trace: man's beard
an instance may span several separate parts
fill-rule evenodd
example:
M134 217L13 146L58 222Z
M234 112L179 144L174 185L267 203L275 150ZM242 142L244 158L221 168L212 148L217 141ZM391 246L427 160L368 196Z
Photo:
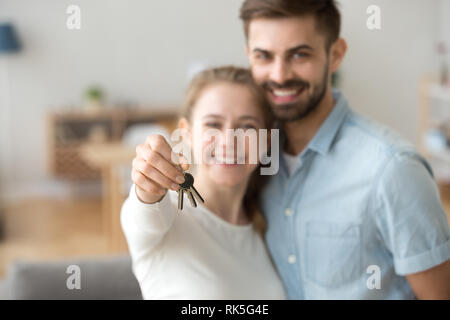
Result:
M322 81L319 86L314 86L312 94L306 102L298 102L282 104L275 104L269 99L273 112L277 120L284 122L291 122L305 118L318 108L326 93L328 84L328 61L327 61ZM306 94L311 86L311 84L301 79L294 79L287 81L281 85L271 81L264 82L262 85L263 90L266 92L272 88L275 89L285 89L303 87Z

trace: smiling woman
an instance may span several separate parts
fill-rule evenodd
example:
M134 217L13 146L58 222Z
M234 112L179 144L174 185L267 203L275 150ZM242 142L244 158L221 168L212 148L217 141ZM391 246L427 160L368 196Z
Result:
M194 133L197 132L198 136L194 137L193 144L201 139L202 131L209 128L215 128L221 130L241 128L272 128L274 119L269 106L254 82L248 69L229 67L215 68L203 71L195 77L190 84L186 94L186 98L181 112L182 126L187 127L190 121ZM251 175L246 193L243 200L247 213L254 222L260 232L264 232L265 224L260 211L256 196L262 188L267 177L261 176L256 169ZM226 122L229 115L252 107L257 106L256 117L250 113L237 114L238 121L231 123ZM194 116L202 121L198 124ZM221 84L228 84L228 86L218 86ZM226 176L230 178L231 170ZM227 96L227 100L222 98Z
M223 151L220 155L213 152L213 157L220 160L232 160L233 164L195 162L195 185L205 201L204 205L200 204L195 208L187 206L180 215L177 210L178 196L174 191L178 190L176 177L184 173L178 170L180 164L185 171L189 167L182 159L178 160L168 142L160 136L150 136L145 143L139 146L133 164L133 186L122 208L121 221L128 243L133 262L133 269L146 299L285 299L284 289L264 245L265 222L258 202L260 189L265 184L259 175L258 164L249 163L250 151L246 146L244 154L245 162L240 164L235 156L230 156L230 141L224 137L229 129L266 129L272 126L272 116L266 103L253 81L249 70L235 67L223 67L206 70L196 76L189 87L179 126L187 131L183 139L195 155L202 154L213 147ZM221 133L216 140L204 139L204 133L213 128ZM190 312L206 312L210 310L193 308Z

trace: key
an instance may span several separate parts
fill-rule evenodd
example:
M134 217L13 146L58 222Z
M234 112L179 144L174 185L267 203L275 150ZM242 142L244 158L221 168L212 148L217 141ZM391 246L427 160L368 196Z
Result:
M182 210L183 208L183 204L184 192L182 188L181 187L178 191L178 210Z
M182 185L180 183L180 187L177 192L178 194L178 209L179 211L183 210L184 193L187 191L183 188L182 189ZM185 175L185 172L184 174L183 170L179 164L177 167L182 173L183 171L183 175Z
M187 194L189 199L192 207L195 207L193 208L197 207L197 205L194 198L193 197L192 193L189 189L187 192Z
M194 184L194 180L193 176L189 173L184 173L185 180L184 183L180 184L180 188L178 191L178 209L181 210L183 209L183 203L184 193L186 193L191 204L193 208L197 207L196 198L199 202L204 203L204 200L200 195L193 185Z

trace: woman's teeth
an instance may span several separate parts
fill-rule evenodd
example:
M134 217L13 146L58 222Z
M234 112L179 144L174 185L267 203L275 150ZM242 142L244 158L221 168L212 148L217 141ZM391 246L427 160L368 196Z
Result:
M239 163L239 160L244 160L240 158L239 159L233 158L224 158L216 156L214 156L218 163L229 164L235 164Z

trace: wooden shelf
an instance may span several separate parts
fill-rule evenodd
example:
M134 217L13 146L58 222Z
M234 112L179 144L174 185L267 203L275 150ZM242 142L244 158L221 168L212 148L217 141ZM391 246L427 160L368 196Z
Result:
M422 154L429 160L434 172L437 181L445 184L450 183L450 147L446 150L434 150L428 147L424 141L424 138L427 133L438 128L445 123L450 123L450 88L438 84L436 77L428 75L423 77L420 92L420 115L419 138L419 148Z
M431 150L428 150L428 154L432 157L441 161L449 164L449 170L450 168L450 149L446 150L440 151Z
M436 99L448 103L448 107L450 108L450 87L443 87L442 85L435 83L431 83L429 87L429 89L428 96L432 99Z

